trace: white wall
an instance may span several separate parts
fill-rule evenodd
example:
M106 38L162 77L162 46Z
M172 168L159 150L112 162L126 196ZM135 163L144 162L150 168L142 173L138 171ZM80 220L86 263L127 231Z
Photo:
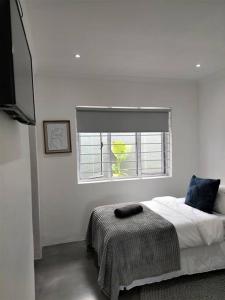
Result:
M204 80L199 83L199 108L200 142L200 175L213 178L220 178L224 185L225 181L225 72L222 72L211 76Z
M77 79L37 76L36 81L37 138L39 169L39 186L41 225L41 239L43 245L47 245L84 239L89 215L92 208L98 205L126 201L138 201L150 199L154 196L167 195L184 196L190 176L197 171L197 152L198 148L197 127L197 91L195 83L186 83L182 81L155 81L148 83L108 80L99 80ZM75 136L75 105L154 106L172 107L173 153L173 178L147 179L107 183L77 184ZM44 155L42 120L67 119L71 120L73 154Z
M28 127L10 119L6 114L0 111L0 300L34 300L34 278L33 255L32 217L31 198L30 167L29 156L29 148Z

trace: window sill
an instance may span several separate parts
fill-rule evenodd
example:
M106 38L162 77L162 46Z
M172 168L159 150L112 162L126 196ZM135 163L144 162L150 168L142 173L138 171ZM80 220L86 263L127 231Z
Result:
M116 179L118 178L112 179L103 179L85 180L78 180L78 184L84 184L101 183L109 183L118 182L129 181L142 180L161 179L165 179L172 178L172 175L158 175L156 176L152 176L134 177L124 178Z

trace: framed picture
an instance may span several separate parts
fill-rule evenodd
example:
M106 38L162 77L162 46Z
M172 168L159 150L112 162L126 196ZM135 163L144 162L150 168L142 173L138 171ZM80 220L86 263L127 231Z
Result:
M45 152L46 154L63 153L68 153L72 152L71 142L70 121L68 120L55 120L53 121L43 121L44 138Z

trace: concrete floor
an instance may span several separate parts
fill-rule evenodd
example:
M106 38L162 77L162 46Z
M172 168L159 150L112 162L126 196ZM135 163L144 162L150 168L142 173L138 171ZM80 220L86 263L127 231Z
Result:
M36 295L36 300L104 300L108 299L101 292L97 283L97 273L98 271L92 254L86 252L85 242L78 242L48 247L43 249L43 259L35 262ZM127 292L120 297L120 300L134 300L139 299L135 290L131 292Z

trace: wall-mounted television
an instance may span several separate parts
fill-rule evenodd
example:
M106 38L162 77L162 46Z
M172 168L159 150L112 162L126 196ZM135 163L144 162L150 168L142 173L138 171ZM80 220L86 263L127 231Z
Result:
M29 125L35 125L35 110L34 99L33 82L32 59L21 16L21 7L18 0L0 0L0 110L3 110L9 114L12 118Z

